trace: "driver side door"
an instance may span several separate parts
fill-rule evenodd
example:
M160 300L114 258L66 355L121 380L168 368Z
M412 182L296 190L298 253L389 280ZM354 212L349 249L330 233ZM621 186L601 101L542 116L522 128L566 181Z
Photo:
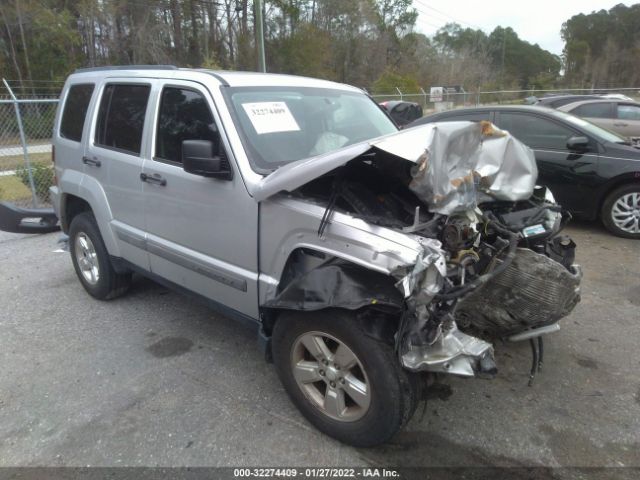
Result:
M154 97L155 111L151 159L144 162L141 175L143 191L148 251L151 271L177 285L253 319L258 319L257 273L258 205L249 195L238 172L212 98L205 87L195 82L167 80L158 82ZM229 168L234 172L231 179L210 178L185 172L182 165L182 144L183 140L205 140L213 143L215 153L229 163Z

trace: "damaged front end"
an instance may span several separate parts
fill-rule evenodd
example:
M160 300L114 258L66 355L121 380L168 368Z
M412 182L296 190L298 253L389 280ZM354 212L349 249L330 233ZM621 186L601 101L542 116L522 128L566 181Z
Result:
M495 339L532 339L548 331L542 328L556 323L571 312L580 298L581 270L573 265L575 245L569 238L558 235L569 215L553 202L551 194L542 188L534 189L537 173L535 161L530 150L505 132L485 122L479 124L436 126L431 130L427 146L412 170L410 188L438 217L434 224L419 225L417 218L411 231L431 237L430 243L413 268L394 272L404 293L412 322L402 322L397 338L397 346L403 366L408 369L451 373L464 376L491 375L496 372L492 343ZM541 360L542 339L535 346L534 364Z
M532 152L519 141L488 123L453 122L413 128L363 145L357 145L321 161L307 162L314 178L304 178L302 163L279 171L254 194L259 200L286 188L292 197L325 207L316 236L331 239L337 227L331 224L336 211L406 236L419 246L417 257L389 268L390 277L378 272L369 276L379 287L362 288L361 274L333 256L281 287L264 306L276 308L314 309L336 306L353 309L375 305L397 310L400 320L394 335L395 347L402 366L408 370L447 373L465 376L492 376L497 372L493 357L493 343L498 339L532 341L535 365L541 362L542 340L534 345L533 339L557 329L557 321L569 314L580 299L581 269L574 264L575 245L569 237L559 234L569 218L545 188L536 187L537 169Z

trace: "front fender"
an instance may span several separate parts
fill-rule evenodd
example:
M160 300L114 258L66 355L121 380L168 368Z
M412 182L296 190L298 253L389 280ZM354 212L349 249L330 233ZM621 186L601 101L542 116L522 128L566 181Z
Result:
M396 269L415 263L422 250L419 241L411 236L382 227L369 224L364 221L335 211L322 237L318 236L318 227L324 211L324 207L288 197L280 196L261 203L260 218L260 305L264 304L275 297L283 272L291 253L299 249L305 249L320 252L328 257L336 257L369 270L388 275Z

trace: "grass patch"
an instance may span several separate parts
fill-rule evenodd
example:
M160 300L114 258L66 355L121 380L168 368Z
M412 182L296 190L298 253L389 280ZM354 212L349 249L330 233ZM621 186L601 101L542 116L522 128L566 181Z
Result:
M31 199L31 191L17 176L11 175L0 176L0 201L11 201Z
M20 154L7 156L0 156L0 171L5 170L14 170L18 167L25 167L24 156L21 152ZM30 153L29 158L32 165L37 162L51 163L51 152L43 152L41 153Z

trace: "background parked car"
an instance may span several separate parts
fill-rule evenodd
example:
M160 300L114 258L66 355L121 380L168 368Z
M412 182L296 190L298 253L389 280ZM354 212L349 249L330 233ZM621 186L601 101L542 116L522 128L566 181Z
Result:
M389 114L398 126L402 127L422 117L423 113L421 105L417 103L404 101L388 101L380 103L380 104Z
M586 119L595 124L615 132L622 136L627 137L634 143L640 144L640 103L611 99L601 100L584 100L571 103L561 106L558 109Z
M557 108L575 102L585 100L591 100L614 99L633 102L633 99L622 94L562 94L558 95L550 95L539 98L535 97L526 97L524 104L533 104L553 108Z
M560 204L577 216L589 220L601 218L608 231L623 237L640 239L640 149L632 146L622 137L568 113L536 106L489 106L453 110L424 117L414 122L410 126L446 121L476 121L487 120L510 133L534 150L539 170L539 183L549 187Z

